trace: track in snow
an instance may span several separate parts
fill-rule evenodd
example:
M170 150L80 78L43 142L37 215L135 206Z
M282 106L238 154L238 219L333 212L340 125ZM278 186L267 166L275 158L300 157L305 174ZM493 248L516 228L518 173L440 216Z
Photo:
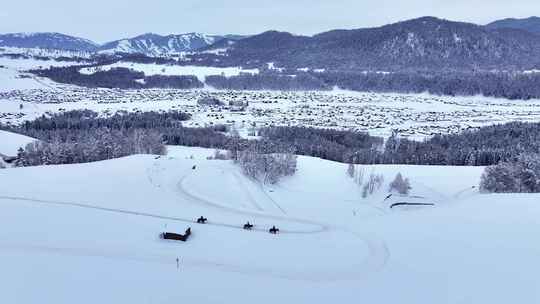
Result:
M239 210L221 205L201 197L185 188L184 183L194 172L190 173L181 178L177 185L177 193L193 203L199 204L219 210L223 212L276 220L281 222L305 225L306 229L282 229L280 233L289 234L313 234L334 232L341 233L346 233L363 242L367 248L367 256L360 264L345 270L327 271L315 269L303 269L299 271L284 269L276 269L270 266L266 267L258 265L236 265L205 260L194 257L183 257L184 267L189 268L211 268L219 271L252 275L268 276L278 278L318 282L325 281L350 280L364 279L372 273L380 270L388 261L390 254L384 242L371 236L362 235L343 229L312 221L262 213ZM120 249L70 248L45 244L28 244L4 242L0 241L0 247L6 250L27 252L35 251L47 254L57 254L62 255L100 257L112 259L127 260L168 265L175 265L175 257L151 252L141 254ZM28 203L62 207L83 208L112 213L190 223L195 223L192 219L114 208L103 207L96 204L47 200L26 197L10 196L0 196L0 201L22 201ZM242 230L241 226L225 223L209 222L208 226L223 227ZM255 227L255 231L267 233L266 229L259 229ZM156 182L150 178L151 183ZM160 188L164 185L159 183Z

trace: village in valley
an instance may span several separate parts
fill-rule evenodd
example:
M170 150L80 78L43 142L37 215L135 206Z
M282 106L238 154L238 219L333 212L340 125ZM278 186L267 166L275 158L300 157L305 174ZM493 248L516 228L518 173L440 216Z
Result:
M76 109L91 109L105 116L114 114L120 111L133 112L177 110L191 114L193 118L184 124L188 127L206 127L218 125L225 125L235 128L242 134L254 134L258 128L273 126L303 126L344 130L365 131L373 135L387 136L394 132L406 137L421 139L438 134L450 134L487 125L504 123L508 121L540 121L540 105L539 101L503 100L485 97L451 97L420 94L371 93L343 91L222 91L210 89L192 90L158 89L124 90L120 89L86 88L55 83L51 87L17 90L0 91L0 122L6 124L17 124L40 116Z

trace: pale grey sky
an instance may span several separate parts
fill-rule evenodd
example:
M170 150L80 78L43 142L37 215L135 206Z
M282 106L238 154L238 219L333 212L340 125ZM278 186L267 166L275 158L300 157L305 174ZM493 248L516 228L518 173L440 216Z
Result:
M210 0L25 0L5 1L0 6L0 33L55 31L87 38L100 43L111 40L133 36L149 32L163 34L193 32L220 34L232 33L237 34L255 34L271 29L287 31L299 34L312 34L333 29L342 28L346 29L375 26L423 16L434 16L459 21L465 21L484 24L497 19L509 17L521 18L540 14L540 0L410 0L404 1L390 0Z

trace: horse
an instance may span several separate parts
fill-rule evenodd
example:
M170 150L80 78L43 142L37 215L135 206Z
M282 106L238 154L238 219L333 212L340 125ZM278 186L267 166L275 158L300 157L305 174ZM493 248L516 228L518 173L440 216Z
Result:
M279 233L279 229L274 226L270 229L269 228L269 233L274 234L275 234Z

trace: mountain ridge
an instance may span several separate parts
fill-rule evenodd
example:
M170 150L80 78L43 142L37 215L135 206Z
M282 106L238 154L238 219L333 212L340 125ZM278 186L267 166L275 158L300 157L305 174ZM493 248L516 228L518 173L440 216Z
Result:
M518 29L524 30L536 34L540 34L540 17L532 16L533 17L518 19L520 18L508 18L492 22L486 25L487 28L494 29L501 29L505 28Z

